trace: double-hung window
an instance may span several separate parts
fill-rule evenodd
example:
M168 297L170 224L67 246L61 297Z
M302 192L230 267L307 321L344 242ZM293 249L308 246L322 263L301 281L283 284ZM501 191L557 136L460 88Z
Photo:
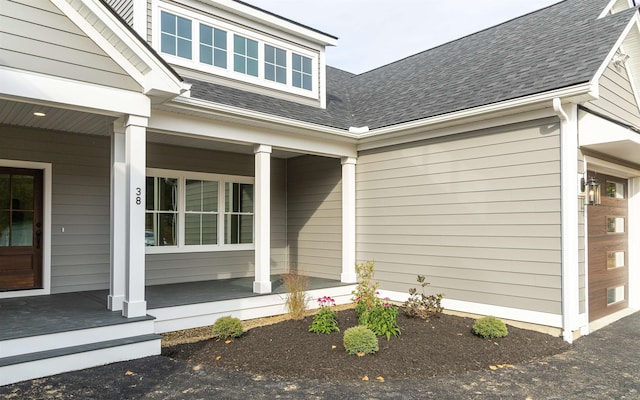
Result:
M192 59L192 21L186 18L172 14L163 10L161 13L161 52L187 59Z
M307 57L294 53L292 55L292 82L293 86L307 90L312 90L312 63L311 58Z
M258 77L258 42L254 40L235 34L234 35L234 71L245 74Z
M253 243L253 184L248 184L225 182L225 244L232 244Z
M286 51L282 49L265 44L264 48L265 52L265 58L264 67L265 79L276 82L286 84L287 67L286 58Z
M230 250L252 248L254 232L254 201L253 178L199 173L151 169L147 171L146 187L145 243L150 253Z

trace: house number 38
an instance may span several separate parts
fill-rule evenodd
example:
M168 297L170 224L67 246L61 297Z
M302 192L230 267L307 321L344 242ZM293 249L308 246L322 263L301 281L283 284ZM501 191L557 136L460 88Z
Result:
M142 202L141 195L141 188L137 187L135 190L135 196L136 194L135 201L136 205L141 205L141 200Z

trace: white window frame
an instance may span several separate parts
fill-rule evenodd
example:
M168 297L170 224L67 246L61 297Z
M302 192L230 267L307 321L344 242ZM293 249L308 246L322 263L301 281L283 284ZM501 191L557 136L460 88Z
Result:
M254 211L254 223L252 243L240 244L224 244L225 204L225 183L233 183L252 184L255 191L255 179L251 177L184 171L171 170L154 168L146 168L146 177L160 177L173 178L178 180L178 192L177 205L178 211L176 231L177 245L173 246L145 246L146 254L159 254L182 253L228 251L232 251L255 250L255 208ZM218 237L218 244L212 245L185 245L185 224L186 206L185 202L186 186L186 180L193 180L214 181L218 182L217 239Z
M158 0L152 0L152 41L154 49L169 63L188 68L216 75L302 96L315 99L319 99L319 68L320 54L303 47L297 47L288 42L277 39L225 21L215 19L206 15ZM161 52L160 46L161 42L161 10L192 20L192 60ZM227 69L200 62L200 40L199 29L200 23L227 31ZM234 71L233 57L234 53L234 44L233 39L235 33L239 35L258 42L258 77ZM264 48L265 44L285 50L288 63L287 68L287 83L283 84L275 81L267 80L264 75ZM292 58L294 53L307 57L312 60L312 91L292 86Z

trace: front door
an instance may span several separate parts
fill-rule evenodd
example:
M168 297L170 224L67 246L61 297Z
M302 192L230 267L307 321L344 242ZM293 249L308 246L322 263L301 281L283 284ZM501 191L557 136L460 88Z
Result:
M617 177L589 172L588 177L595 176L601 184L602 198L602 204L598 206L588 206L588 245L589 321L593 321L628 307L628 201L627 180Z
M43 288L42 271L43 247L42 238L43 212L42 208L43 178L42 170L23 169L0 167L0 291Z

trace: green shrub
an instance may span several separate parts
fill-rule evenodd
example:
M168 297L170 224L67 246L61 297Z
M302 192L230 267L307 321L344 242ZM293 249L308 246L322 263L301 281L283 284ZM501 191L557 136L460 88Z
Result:
M335 331L340 331L335 318L335 311L332 306L335 306L335 300L328 296L323 296L317 300L320 305L320 309L313 319L312 325L309 327L309 331L319 334L321 333L328 334Z
M386 336L387 340L390 340L391 335L396 336L400 335L400 329L397 324L397 320L398 308L388 303L388 299L385 299L385 303L380 303L374 306L369 310L364 312L359 320L360 324L366 326L372 330L376 336Z
M503 321L493 316L486 316L475 321L472 329L475 334L483 338L499 338L504 337L508 335L508 331L506 326Z
M241 321L237 318L229 316L225 316L216 320L213 326L212 331L214 336L223 339L230 339L240 337L243 333L243 329Z
M373 331L364 326L360 325L348 329L344 332L343 343L346 350L349 354L371 354L377 352L379 348L377 338Z
M409 289L409 299L403 303L403 311L408 317L419 318L425 320L429 319L433 315L442 312L443 308L441 305L441 301L444 295L442 293L434 295L426 295L424 288L430 284L425 280L425 276L421 275L418 275L417 280L420 284L422 288L420 295L416 288Z
M309 297L306 291L308 287L308 277L292 272L283 275L282 279L287 291L287 297L285 301L285 305L291 318L295 320L300 320L304 319L307 308Z

